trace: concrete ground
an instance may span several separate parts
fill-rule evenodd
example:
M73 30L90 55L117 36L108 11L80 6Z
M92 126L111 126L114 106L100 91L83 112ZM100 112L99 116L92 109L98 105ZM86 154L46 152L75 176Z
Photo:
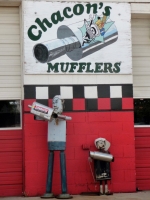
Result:
M79 195L74 195L73 198L75 200L150 200L150 191L144 191L144 192L128 193L116 193L110 196L104 196L106 195L99 196L95 196ZM42 198L38 197L0 197L0 200L42 200ZM55 200L55 198L52 199Z

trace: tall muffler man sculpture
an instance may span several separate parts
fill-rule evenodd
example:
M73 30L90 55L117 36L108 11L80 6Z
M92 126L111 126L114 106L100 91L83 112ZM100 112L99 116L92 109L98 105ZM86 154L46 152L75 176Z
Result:
M55 197L52 192L52 182L53 176L54 156L54 152L56 151L60 151L60 161L61 181L61 186L62 194L56 196L56 198L63 199L69 199L73 197L67 192L66 166L65 152L66 146L66 120L71 120L72 118L68 116L62 115L64 102L60 95L57 95L53 97L52 108L43 105L36 102L33 102L32 106L29 105L30 109L31 108L30 112L36 116L40 117L45 120L48 120L48 148L49 152L48 165L47 175L46 192L41 198L53 198Z
M100 151L90 151L90 159L92 158L94 161L94 169L95 179L96 181L100 181L100 190L99 195L104 195L102 194L108 195L112 195L112 191L111 193L108 189L108 186L107 181L111 179L110 162L112 162L114 161L114 157L108 151L108 150L110 146L110 142L108 141L104 138L98 138L94 141L96 148Z

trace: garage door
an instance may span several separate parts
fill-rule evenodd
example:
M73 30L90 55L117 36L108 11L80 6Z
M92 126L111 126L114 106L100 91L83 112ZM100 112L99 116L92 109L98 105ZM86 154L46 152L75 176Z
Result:
M134 98L150 98L150 51L150 14L148 15L138 15L134 16L137 18L132 18L132 23L131 21L132 27L132 42L133 66L133 92Z
M139 15L133 16L132 21L132 33L133 55L133 88L135 109L134 114L135 112L135 124L136 122L135 131L135 137L136 169L136 185L138 190L150 190L150 128L149 113L150 105L149 101L150 97L150 14ZM146 108L144 107L144 103L146 104ZM147 115L148 112L148 117Z
M0 197L5 196L18 196L22 195L23 180L22 153L22 134L20 113L21 91L21 77L20 46L20 26L19 7L0 7ZM16 108L17 114L12 113L12 108ZM9 109L10 112L8 112L8 107Z

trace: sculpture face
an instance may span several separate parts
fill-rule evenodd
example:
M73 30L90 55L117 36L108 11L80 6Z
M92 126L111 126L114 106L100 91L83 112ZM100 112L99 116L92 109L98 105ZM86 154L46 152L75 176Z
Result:
M96 142L96 146L97 148L103 150L101 149L105 149L105 141L101 140L100 140Z
M110 146L110 142L108 141L104 138L97 138L94 142L95 145L97 149L105 151L109 151L108 150Z
M53 99L53 105L54 113L59 114L61 114L63 111L63 101L59 95L56 95Z

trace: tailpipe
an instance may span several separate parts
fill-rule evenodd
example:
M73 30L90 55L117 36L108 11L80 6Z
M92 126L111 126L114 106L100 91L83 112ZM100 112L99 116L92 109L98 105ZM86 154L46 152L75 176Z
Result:
M89 153L91 158L95 159L109 162L113 162L114 160L114 158L112 154L105 153L93 151L89 151L91 152Z

